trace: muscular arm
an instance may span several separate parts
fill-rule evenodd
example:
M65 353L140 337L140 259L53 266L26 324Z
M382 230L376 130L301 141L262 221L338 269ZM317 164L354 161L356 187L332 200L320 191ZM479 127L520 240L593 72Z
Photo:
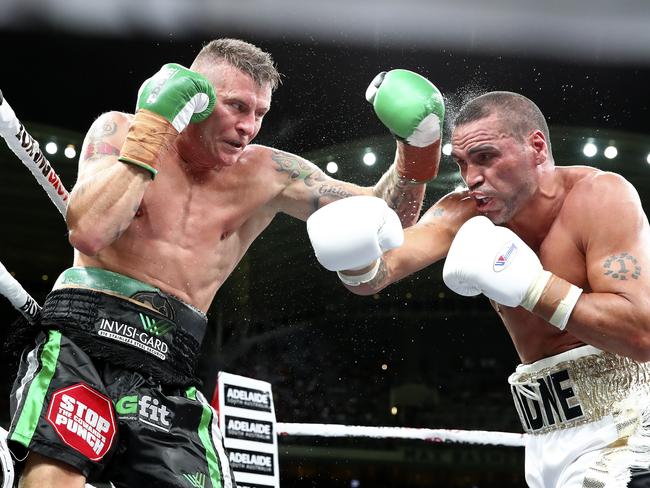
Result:
M570 317L566 330L582 341L602 349L644 361L650 360L650 230L636 190L619 176L611 174L601 174L591 183L592 187L583 192L585 201L575 202L583 207L580 216L584 216L584 222L580 228L586 263L588 287L579 299Z
M288 183L277 199L279 210L296 217L305 220L315 211L325 205L341 198L356 195L372 195L383 199L396 211L404 227L413 225L419 216L426 187L424 183L417 184L406 181L400 177L396 169L398 161L413 161L417 163L432 161L439 157L439 143L423 148L413 147L398 141L395 161L374 187L364 187L334 179L328 176L312 163L295 155L277 150L271 150L270 156L276 166L279 173L285 174L288 178Z
M442 259L446 256L450 246L457 231L466 220L475 215L475 205L465 197L465 193L452 193L447 195L426 211L418 223L411 227L405 229L404 244L400 247L386 252L380 259L379 270L377 274L371 281L354 287L345 285L351 292L361 295L368 295L376 293L387 286L416 272ZM360 274L366 270L359 270ZM345 274L352 274L347 270Z
M117 239L129 226L139 206L145 191L152 178L138 167L121 163L117 159L130 122L125 114L110 112L99 117L90 128L84 141L79 162L78 178L71 195L66 217L71 244L84 254L94 255Z

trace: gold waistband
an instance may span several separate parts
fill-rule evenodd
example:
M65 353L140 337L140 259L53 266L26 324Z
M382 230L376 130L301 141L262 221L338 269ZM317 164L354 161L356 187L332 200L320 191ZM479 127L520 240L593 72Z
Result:
M528 433L539 434L599 420L613 411L618 403L635 394L649 395L650 391L650 363L640 363L629 358L605 352L589 346L584 346L538 362L531 365L522 365L510 376L509 381L515 405L524 429Z

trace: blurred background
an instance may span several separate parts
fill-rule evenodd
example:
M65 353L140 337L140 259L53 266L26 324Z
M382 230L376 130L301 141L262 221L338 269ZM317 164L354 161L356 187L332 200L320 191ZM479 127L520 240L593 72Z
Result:
M650 138L648 134L650 70L650 3L632 0L563 2L450 0L355 1L265 0L111 0L2 0L0 7L0 44L3 50L0 89L30 132L38 139L69 190L74 186L77 156L85 130L98 115L108 110L133 111L138 86L167 61L188 65L204 43L216 37L239 37L272 53L284 77L256 142L304 155L337 178L365 185L373 184L393 160L394 143L363 98L365 89L378 72L400 67L417 71L433 81L446 97L448 121L466 98L494 89L518 91L536 102L548 118L557 164L589 164L624 174L637 188L646 207L650 201ZM484 298L462 298L451 293L441 281L441 265L433 266L373 297L353 296L315 262L302 223L280 214L252 247L218 295L208 315L211 326L204 347L200 371L206 396L211 397L219 369L272 382L278 421L520 431L506 381L518 361L510 340ZM509 487L524 486L522 449L396 441L283 438L280 442L281 480L284 487ZM0 148L1 260L33 296L41 302L59 273L72 262L63 220L19 160L3 144ZM429 185L425 208L461 183L454 163L444 155L439 179ZM0 424L8 425L8 393L14 372L4 369L0 383ZM17 313L2 299L5 335Z

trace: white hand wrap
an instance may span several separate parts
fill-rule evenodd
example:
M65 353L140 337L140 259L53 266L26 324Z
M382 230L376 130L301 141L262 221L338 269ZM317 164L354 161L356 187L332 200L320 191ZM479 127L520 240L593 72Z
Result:
M331 271L356 270L364 268L374 263L373 269L361 276L342 275L341 279L348 284L354 286L368 281L374 277L378 268L378 259L386 250L398 247L403 243L403 231L397 214L381 199L369 196L355 196L333 202L314 213L307 221L307 230L318 261L327 269Z
M520 306L540 316L563 331L582 290L566 281L543 269L538 257L517 235L507 228L496 226L484 216L469 219L459 230L450 248L443 271L443 279L447 286L457 293L467 296L472 296L481 293L500 304L512 307Z

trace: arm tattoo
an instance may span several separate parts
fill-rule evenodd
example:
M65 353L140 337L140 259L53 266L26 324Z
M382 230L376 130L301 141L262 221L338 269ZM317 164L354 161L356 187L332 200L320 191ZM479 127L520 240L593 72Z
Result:
M383 258L380 259L379 267L377 273L373 279L366 283L366 284L374 289L379 289L390 284L388 273L388 270L386 266Z
M615 279L624 281L628 280L628 276L633 279L638 279L641 273L641 267L635 257L625 252L610 256L603 262L604 274L606 276L610 276Z
M302 159L292 155L275 150L272 153L272 159L278 166L277 171L280 172L288 173L291 180L303 180L306 186L310 187L316 185L318 182L326 179L325 175L318 169L308 164Z
M375 191L376 195L386 200L391 208L397 212L404 227L414 224L418 218L422 207L423 195L426 189L425 184L412 184L404 178L400 177L396 169L396 165L393 165L376 186Z
M292 181L301 180L305 186L313 190L313 207L316 211L321 205L321 199L328 197L338 199L345 198L353 194L340 184L332 184L322 171L299 157L275 150L272 153L272 159L278 166L276 170L279 172L287 173Z
M101 141L95 142L89 142L87 146L86 150L84 154L84 159L87 160L95 159L101 157L105 155L119 155L120 151L114 146L105 142Z

